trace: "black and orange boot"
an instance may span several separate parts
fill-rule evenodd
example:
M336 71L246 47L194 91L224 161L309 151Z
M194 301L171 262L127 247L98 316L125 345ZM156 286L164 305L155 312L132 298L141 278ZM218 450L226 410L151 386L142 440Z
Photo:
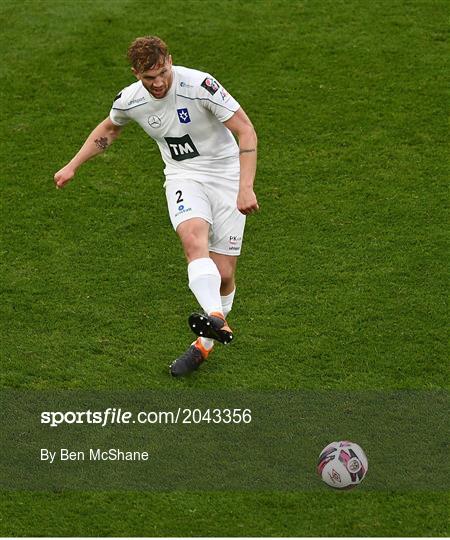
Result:
M233 333L231 329L228 325L222 313L218 312L214 312L209 315L196 313L191 314L188 321L191 329L197 336L216 340L223 344L229 344L233 339Z
M171 364L170 369L171 375L175 377L184 376L198 369L201 364L205 361L212 350L212 348L208 350L202 345L200 337L188 348L188 350L179 357Z

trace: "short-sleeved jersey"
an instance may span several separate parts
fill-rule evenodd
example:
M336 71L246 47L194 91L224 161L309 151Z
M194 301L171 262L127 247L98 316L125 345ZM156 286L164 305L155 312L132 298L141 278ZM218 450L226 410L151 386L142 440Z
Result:
M239 104L210 74L179 66L173 66L173 79L171 87L164 98L156 99L149 93L140 80L122 90L115 99L110 114L110 119L114 124L122 126L133 120L137 122L151 138L157 142L165 165L164 173L167 179L179 177L189 177L198 181L206 181L210 175L235 178L239 171L239 151L238 146L231 132L223 125L239 108Z

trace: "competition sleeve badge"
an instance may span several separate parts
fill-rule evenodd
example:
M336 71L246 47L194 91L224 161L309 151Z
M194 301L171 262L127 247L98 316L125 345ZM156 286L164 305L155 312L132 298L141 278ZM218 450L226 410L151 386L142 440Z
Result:
M212 95L213 95L218 91L219 87L219 83L213 79L211 78L205 78L201 85L203 87Z
M177 111L180 123L182 123L186 124L191 122L191 121L188 110L187 108L179 108L181 109L177 109Z

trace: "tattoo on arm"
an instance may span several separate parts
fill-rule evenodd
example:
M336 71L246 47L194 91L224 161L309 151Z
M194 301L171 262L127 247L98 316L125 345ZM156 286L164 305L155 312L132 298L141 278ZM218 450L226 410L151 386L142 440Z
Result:
M241 149L239 152L239 154L249 153L256 152L256 149L254 148L250 149Z
M96 145L99 149L104 150L106 149L108 145L108 141L107 137L100 137L94 141Z

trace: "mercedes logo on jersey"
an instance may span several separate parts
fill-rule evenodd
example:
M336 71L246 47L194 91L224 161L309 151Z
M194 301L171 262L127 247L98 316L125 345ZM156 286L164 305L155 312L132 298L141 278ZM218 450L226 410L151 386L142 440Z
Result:
M160 127L161 125L161 120L157 115L153 115L148 117L148 123L151 127L156 129Z

